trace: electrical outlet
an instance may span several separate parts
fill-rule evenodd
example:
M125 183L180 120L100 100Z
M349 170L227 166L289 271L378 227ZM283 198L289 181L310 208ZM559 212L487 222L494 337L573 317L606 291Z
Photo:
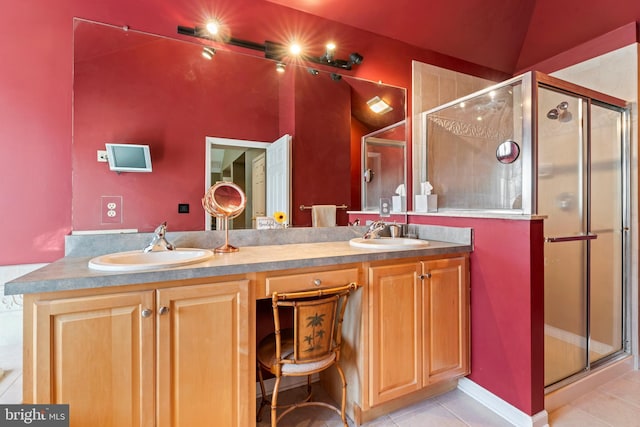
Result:
M107 151L105 150L97 150L97 161L100 162L107 162L108 160L107 155Z
M102 223L105 224L122 223L122 196L102 196L101 199Z
M389 217L391 212L391 200L388 198L380 198L379 215L381 217Z

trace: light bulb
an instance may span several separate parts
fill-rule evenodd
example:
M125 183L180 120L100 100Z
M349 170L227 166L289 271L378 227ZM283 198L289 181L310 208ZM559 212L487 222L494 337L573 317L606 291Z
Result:
M332 61L334 56L334 52L336 48L336 47L335 43L331 42L329 42L328 44L327 42L326 48L325 59L328 61Z
M302 50L301 46L297 43L295 43L295 42L291 44L289 48L290 52L294 55L298 55L300 54Z
M206 24L206 28L209 33L213 35L217 34L219 30L219 23L216 21L210 21Z

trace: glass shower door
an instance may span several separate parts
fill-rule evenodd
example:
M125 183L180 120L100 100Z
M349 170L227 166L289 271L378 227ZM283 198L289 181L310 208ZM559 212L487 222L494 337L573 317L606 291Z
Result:
M587 334L587 258L591 237L588 232L587 172L588 168L586 143L581 125L584 104L581 98L541 88L539 92L538 130L538 213L548 216L544 226L546 239L544 248L545 260L545 386L582 371L587 364L586 352Z
M621 113L599 105L591 105L591 172L590 176L591 212L591 232L598 235L598 240L591 242L590 265L590 292L589 296L590 314L589 320L590 334L589 358L591 364L623 350L623 286L624 280L622 267L624 259L623 248L624 241L623 187L625 167L622 162L623 156L621 143L615 143L620 140Z
M622 350L623 242L623 176L621 140L622 112L594 104L588 99L540 87L538 94L538 213L547 216L545 223L545 386L552 385L591 368L591 364Z

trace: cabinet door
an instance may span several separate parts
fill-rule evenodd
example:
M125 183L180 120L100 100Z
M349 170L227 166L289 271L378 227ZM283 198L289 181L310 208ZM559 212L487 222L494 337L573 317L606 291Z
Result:
M423 342L424 346L425 363L423 383L427 385L438 381L464 375L469 372L469 305L468 266L465 257L429 261L424 262L424 320L425 334Z
M371 406L387 401L420 389L422 377L421 344L421 327L422 311L421 282L418 278L421 265L417 263L372 267L369 271L369 316L370 394L369 398Z
M255 400L254 357L250 352L251 326L252 319L249 308L248 280L170 288L157 290L158 313L158 426L191 427L201 425L232 426L248 426L255 422Z
M153 292L147 291L36 302L34 307L35 329L34 370L36 379L34 394L37 403L64 403L70 405L70 426L85 427L154 426L154 367L153 346L154 320L150 310L153 306Z

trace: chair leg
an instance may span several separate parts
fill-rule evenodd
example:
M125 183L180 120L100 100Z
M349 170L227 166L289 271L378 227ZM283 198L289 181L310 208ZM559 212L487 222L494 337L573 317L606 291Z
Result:
M335 365L336 367L342 382L342 388L341 409L341 413L340 413L344 426L347 427L348 425L346 418L346 391L347 385L345 376L343 371L338 362Z
M261 416L263 408L271 403L267 398L266 395L262 370L258 363L257 368L258 375L261 391L261 399L260 406L257 412L256 421L259 422L262 420L262 416Z
M281 377L277 375L275 382L271 402L271 427L277 427L277 403L279 388Z

